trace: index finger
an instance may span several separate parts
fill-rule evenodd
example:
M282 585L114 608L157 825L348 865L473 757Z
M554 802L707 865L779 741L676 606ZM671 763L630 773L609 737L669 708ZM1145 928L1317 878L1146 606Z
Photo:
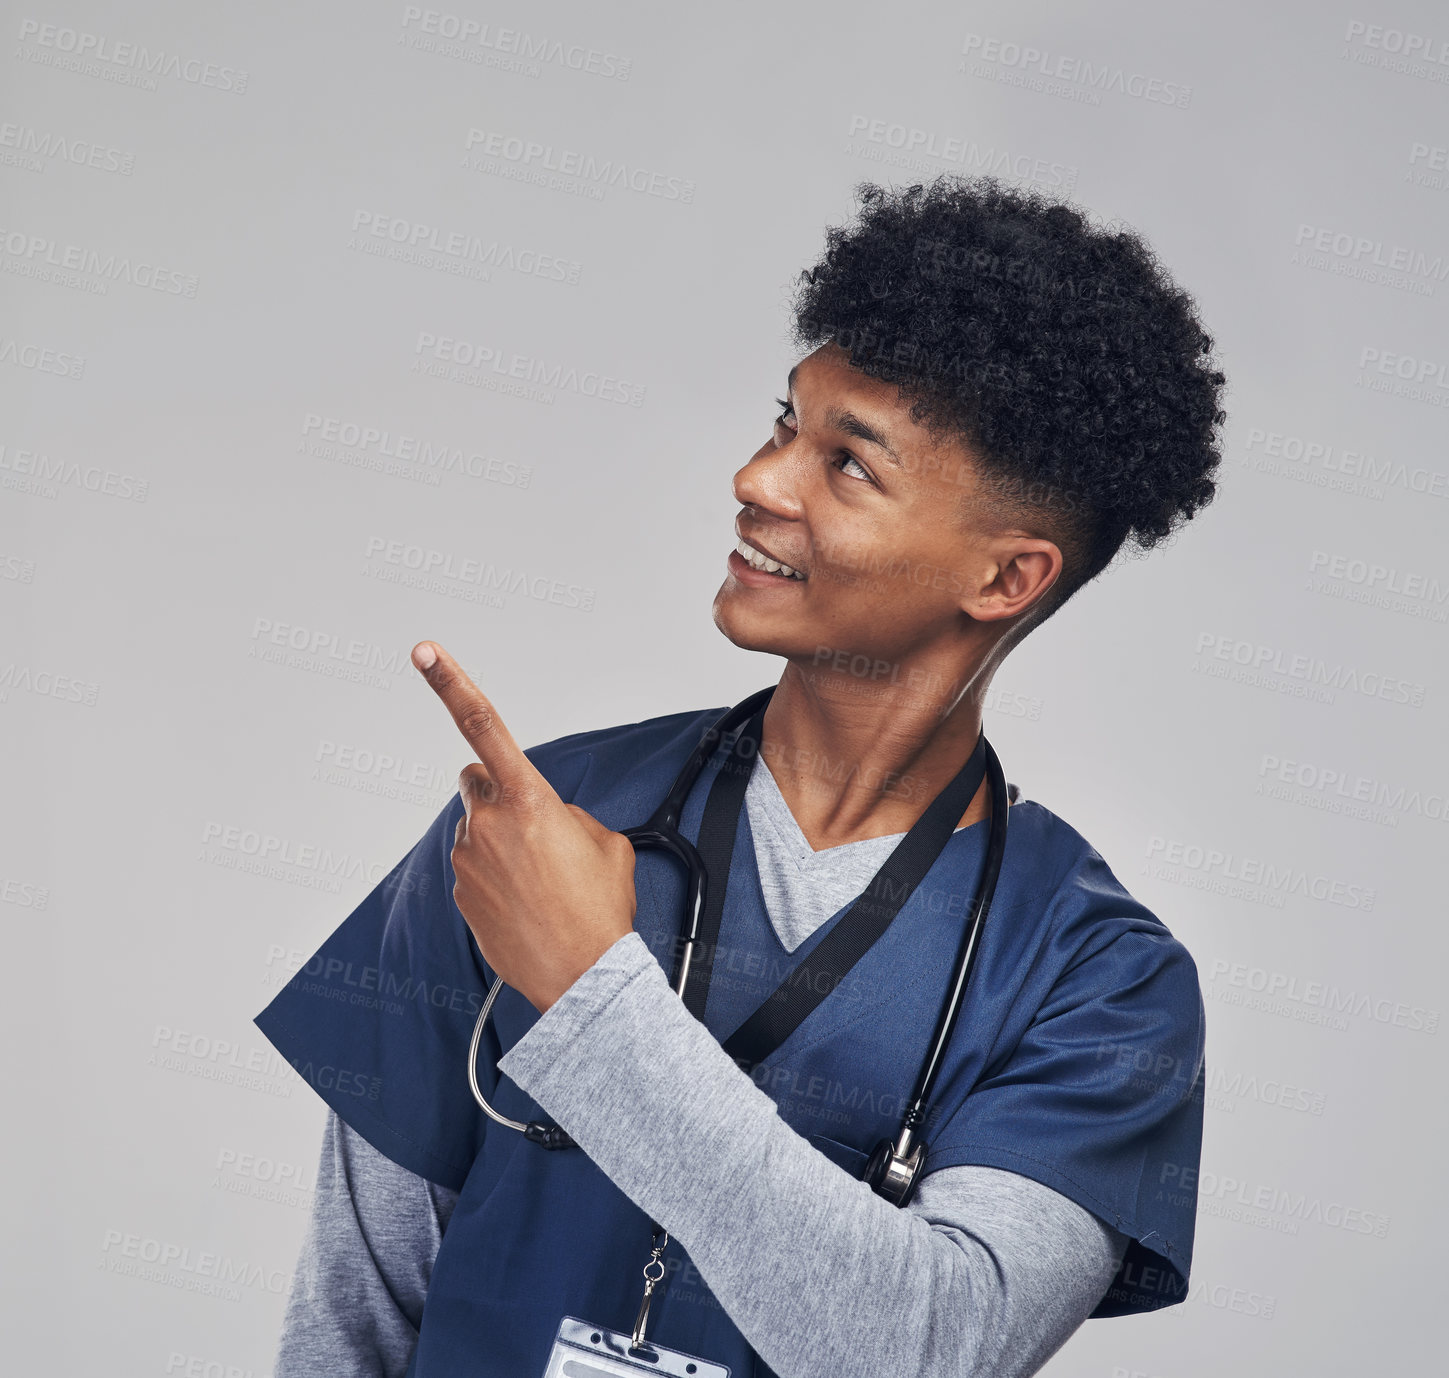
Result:
M412 660L449 711L462 734L491 775L506 791L532 795L548 783L518 746L492 704L448 653L436 642L424 641L413 647Z

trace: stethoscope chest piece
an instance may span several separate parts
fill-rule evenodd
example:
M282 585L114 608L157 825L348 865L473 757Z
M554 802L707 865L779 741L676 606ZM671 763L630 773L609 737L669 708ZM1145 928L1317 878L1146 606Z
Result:
M877 1145L865 1169L862 1179L874 1192L897 1207L905 1207L913 1195L925 1161L926 1145L918 1141L904 1154L897 1151L897 1143L887 1138Z

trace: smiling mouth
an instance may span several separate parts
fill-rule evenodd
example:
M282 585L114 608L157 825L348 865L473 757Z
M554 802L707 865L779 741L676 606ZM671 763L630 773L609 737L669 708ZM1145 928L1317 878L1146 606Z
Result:
M736 550L752 567L760 571L803 582L806 576L801 572L760 552L742 539L737 539Z

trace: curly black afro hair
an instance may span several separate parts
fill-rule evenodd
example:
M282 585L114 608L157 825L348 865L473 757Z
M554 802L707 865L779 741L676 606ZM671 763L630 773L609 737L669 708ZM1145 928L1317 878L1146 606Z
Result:
M1154 547L1214 498L1224 375L1212 365L1213 345L1189 296L1174 284L1146 244L1127 228L1094 228L1082 211L1035 191L1010 187L991 177L942 176L927 185L884 188L863 182L854 191L860 207L856 226L829 229L822 261L800 275L794 302L793 342L806 351L831 343L848 350L850 363L869 376L899 386L913 418L934 436L964 440L998 509L1062 548L1063 574L1023 625L1039 625L1129 544L1140 552Z

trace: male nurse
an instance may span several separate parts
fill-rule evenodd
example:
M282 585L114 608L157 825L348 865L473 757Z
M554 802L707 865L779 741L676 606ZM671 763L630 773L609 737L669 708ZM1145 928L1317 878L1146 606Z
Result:
M635 851L622 831L647 819L726 704L590 731L520 751L497 709L438 642L419 642L412 655L467 744L458 792L419 841L256 1020L328 1106L315 1209L287 1305L276 1378L689 1374L1014 1378L1035 1373L1083 1322L1178 1305L1188 1296L1202 1123L1204 1014L1193 957L1074 827L1012 785L998 883L925 1126L923 1175L903 1205L862 1181L874 1146L895 1134L941 1009L993 823L989 781L975 789L886 925L781 1041L751 1062L721 1047L811 964L974 760L992 679L1007 654L1119 555L1156 546L1214 497L1224 380L1193 302L1133 232L994 179L943 177L923 186L859 188L860 211L801 277L793 317L799 349L764 443L734 476L735 538L712 616L731 643L785 661L756 729L716 743L682 809L680 831L717 854L708 882L723 898L701 995L682 1001L671 986L688 894L672 857ZM1111 645L1089 663L1058 666L1052 700L1111 668ZM469 1092L470 1038L494 983L499 992L471 1069L496 1119ZM739 786L734 811L712 812L733 773Z

